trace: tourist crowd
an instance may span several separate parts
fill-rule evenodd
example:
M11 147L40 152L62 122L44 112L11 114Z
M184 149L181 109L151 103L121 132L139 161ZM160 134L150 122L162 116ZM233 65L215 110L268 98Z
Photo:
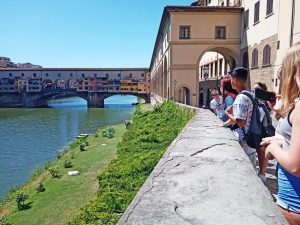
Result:
M267 87L264 83L258 82L253 86L253 90L247 90L248 74L247 69L240 67L233 69L228 76L221 79L221 87L212 90L211 95L213 99L210 103L210 109L224 122L218 126L228 127L233 130L246 154L248 155L252 164L256 169L256 153L258 157L258 175L265 183L268 160L276 159L278 163L277 169L278 185L278 192L277 203L281 212L291 225L300 225L300 100L300 42L290 49L283 60L279 76L281 82L280 91L280 95L267 91ZM275 115L278 122L276 130L272 125L272 120L270 114L273 109Z

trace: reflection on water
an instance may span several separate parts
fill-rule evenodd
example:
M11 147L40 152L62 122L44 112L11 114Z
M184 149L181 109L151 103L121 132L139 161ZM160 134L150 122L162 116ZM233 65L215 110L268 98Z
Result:
M43 164L47 161L55 159L57 150L62 149L80 133L94 133L100 127L121 123L131 118L134 108L103 108L105 109L93 108L89 109L80 107L82 108L58 108L52 109L48 108L36 109L0 109L0 198L12 186L18 185L27 181L32 170L36 167Z

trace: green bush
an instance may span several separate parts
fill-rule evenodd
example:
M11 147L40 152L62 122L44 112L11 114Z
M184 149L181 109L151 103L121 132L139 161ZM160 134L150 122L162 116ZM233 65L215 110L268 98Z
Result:
M59 151L56 153L56 155L57 159L61 159L63 155L63 152Z
M108 137L108 134L106 130L104 131L102 131L102 137Z
M108 130L109 133L115 133L115 128L113 127L109 127Z
M106 169L98 175L99 185L98 195L97 199L87 206L83 208L78 216L68 223L69 225L88 224L116 224L122 214L126 209L135 196L138 191L150 174L168 147L181 130L194 114L188 110L179 108L174 102L169 102L155 107L153 111L142 112L139 105L133 116L133 122L131 126L123 136L122 141L118 144L117 153L117 158L111 161ZM108 135L108 131L103 131L102 135Z
M87 146L89 146L90 145L88 140L86 138L83 143Z
M36 190L38 193L46 191L45 190L45 189L44 185L40 182L36 188Z
M80 146L80 151L85 151L86 149L86 144L85 143L81 143Z
M108 131L108 138L113 138L114 136L114 132L110 131Z
M132 122L130 121L125 121L125 125L126 129L128 129L132 126Z
M19 210L21 210L25 208L25 202L28 198L28 195L24 194L26 193L21 192L19 193L18 193L15 200L16 200L17 206Z
M0 219L0 225L11 225L11 222L10 224L7 217L3 217L1 218Z
M49 161L45 163L44 166L44 170L49 170L49 168L51 168L53 164L53 162L51 161Z
M58 166L54 166L56 167L53 167L49 169L49 173L50 173L52 178L59 178L60 174L59 176L60 170Z
M71 161L67 159L67 160L64 161L64 167L67 168L72 168L73 166Z
M102 132L102 136L104 137L113 138L115 133L115 128L113 127L108 127L108 129L103 131Z

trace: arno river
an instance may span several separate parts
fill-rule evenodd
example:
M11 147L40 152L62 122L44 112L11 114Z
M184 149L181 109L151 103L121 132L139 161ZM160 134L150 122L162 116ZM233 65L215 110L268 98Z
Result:
M67 144L75 139L78 134L83 133L93 133L100 127L122 123L131 117L135 109L130 105L137 99L132 96L121 96L110 100L110 102L106 102L107 106L112 108L97 109L95 108L87 109L80 100L70 98L63 101L49 103L49 105L56 108L28 109L0 109L0 198L12 187L26 182L30 176L32 170L48 161L56 158L56 152L64 148ZM120 102L122 105L117 106Z

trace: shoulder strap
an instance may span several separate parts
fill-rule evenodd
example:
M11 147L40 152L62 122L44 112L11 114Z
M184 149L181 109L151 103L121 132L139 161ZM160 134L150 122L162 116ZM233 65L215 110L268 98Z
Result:
M242 91L244 92L239 93L245 95L246 96L250 99L254 106L256 104L255 100L252 95L248 92L246 91Z

